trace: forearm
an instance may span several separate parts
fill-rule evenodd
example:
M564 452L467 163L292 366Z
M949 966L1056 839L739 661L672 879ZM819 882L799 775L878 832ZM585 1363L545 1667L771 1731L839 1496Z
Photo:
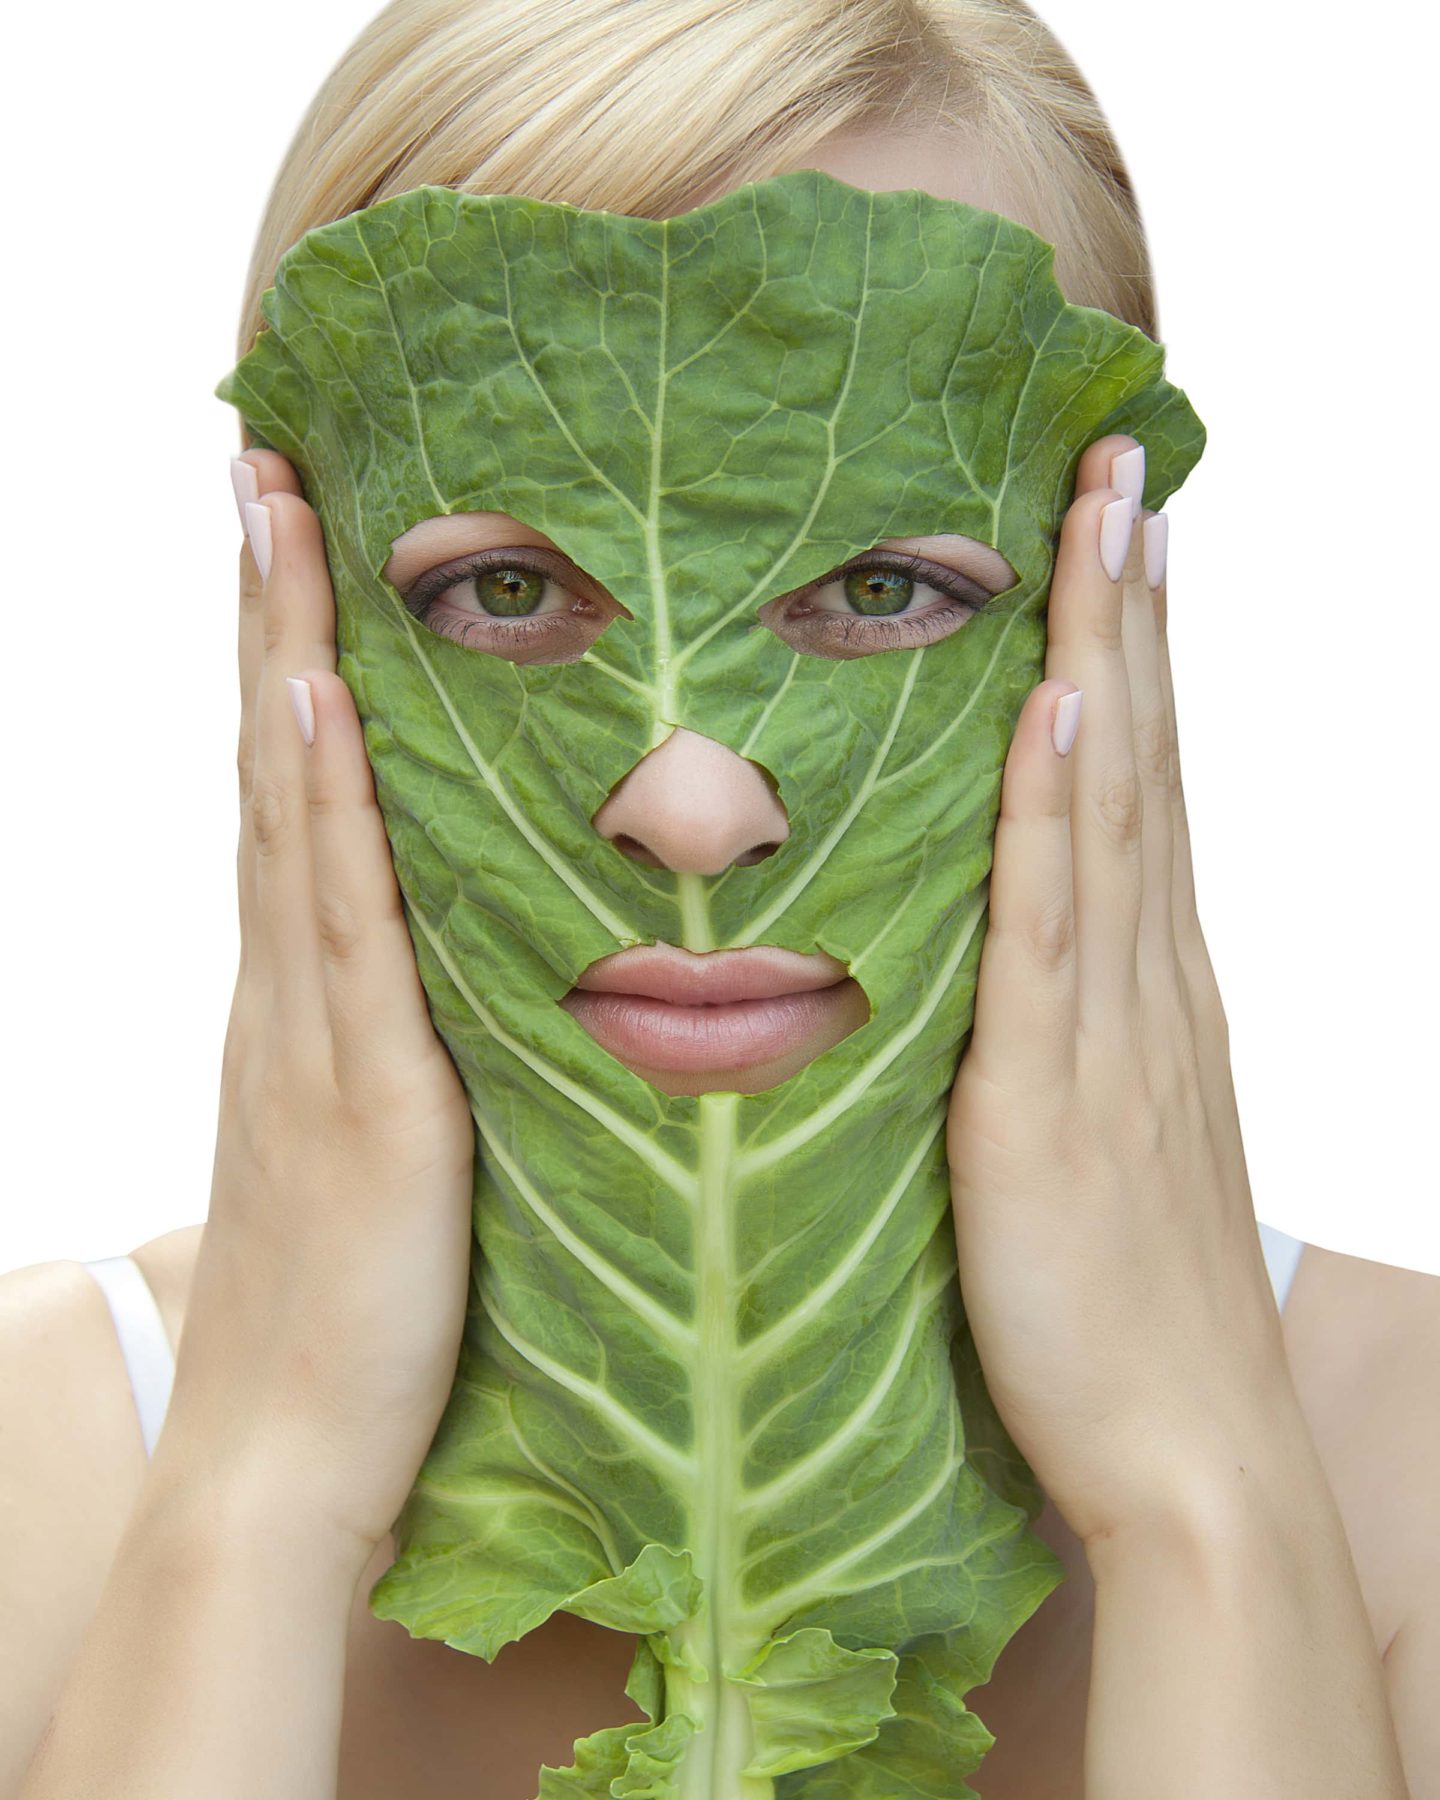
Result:
M329 1800L335 1793L349 1608L364 1564L353 1548L303 1530L277 1506L272 1515L214 1481L149 1482L122 1540L97 1608L16 1800L192 1800L201 1793L209 1800Z
M1221 1792L1268 1800L1320 1793L1338 1800L1408 1800L1378 1654L1338 1510L1299 1407L1262 1421L1200 1481L1187 1516L1089 1543L1086 1550L1097 1589L1085 1756L1087 1800L1198 1800Z

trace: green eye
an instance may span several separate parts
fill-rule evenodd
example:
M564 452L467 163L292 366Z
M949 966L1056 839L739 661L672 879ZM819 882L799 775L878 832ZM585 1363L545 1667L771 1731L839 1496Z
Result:
M500 567L478 573L472 579L476 602L491 616L518 617L534 613L541 606L548 578L535 572L513 567Z
M856 612L868 616L889 615L904 611L913 596L915 583L907 577L897 573L876 569L850 571L844 578L843 590L845 599Z

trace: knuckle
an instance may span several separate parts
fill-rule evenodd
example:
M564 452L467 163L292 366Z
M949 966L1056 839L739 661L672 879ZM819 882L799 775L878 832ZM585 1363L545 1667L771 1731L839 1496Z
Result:
M1108 840L1114 848L1129 851L1135 850L1140 843L1143 820L1143 794L1138 775L1130 770L1102 782L1095 796L1094 807L1096 816Z
M256 741L253 727L241 731L237 749L236 763L239 791L242 805L247 804L253 791L255 771Z
M1063 970L1074 958L1076 947L1076 926L1073 906L1066 896L1048 902L1027 917L1023 930L1023 940L1028 956L1043 973L1054 973Z
M1161 711L1137 721L1134 728L1134 751L1137 769L1155 785L1168 790L1173 786L1172 767L1173 747L1167 719Z
M307 795L308 810L314 819L343 819L345 815L353 810L353 806L344 797L325 785L324 781L317 775L313 781Z
M320 944L324 955L333 962L346 962L352 960L360 950L367 936L366 920L361 912L348 897L330 890L317 892L315 899L315 913Z
M240 609L242 613L253 614L263 606L264 590L260 575L247 539L242 539L238 555L238 585Z
M273 856L284 846L293 828L295 808L285 786L271 778L259 776L253 780L248 810L251 833L257 853L261 856Z

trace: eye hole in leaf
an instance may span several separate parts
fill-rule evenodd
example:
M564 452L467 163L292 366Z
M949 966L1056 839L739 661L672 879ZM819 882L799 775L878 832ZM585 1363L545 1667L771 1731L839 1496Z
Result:
M799 653L833 659L851 659L894 649L914 649L955 633L1018 578L998 552L976 545L985 558L986 581L932 558L896 550L878 549L856 557L803 588L765 603L758 611L758 622Z
M536 546L518 548L499 546L446 561L416 577L400 595L408 611L430 630L462 645L519 664L561 664L579 661L616 617L634 616L565 557Z

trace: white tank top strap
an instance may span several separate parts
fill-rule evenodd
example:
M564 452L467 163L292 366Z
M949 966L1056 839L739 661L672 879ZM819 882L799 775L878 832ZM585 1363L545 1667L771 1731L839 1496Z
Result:
M83 1262L106 1297L128 1373L147 1457L153 1453L168 1406L174 1368L173 1353L158 1305L138 1264L128 1254Z
M1258 1229L1267 1268L1275 1294L1277 1307L1282 1313L1305 1246L1305 1242L1257 1220Z

